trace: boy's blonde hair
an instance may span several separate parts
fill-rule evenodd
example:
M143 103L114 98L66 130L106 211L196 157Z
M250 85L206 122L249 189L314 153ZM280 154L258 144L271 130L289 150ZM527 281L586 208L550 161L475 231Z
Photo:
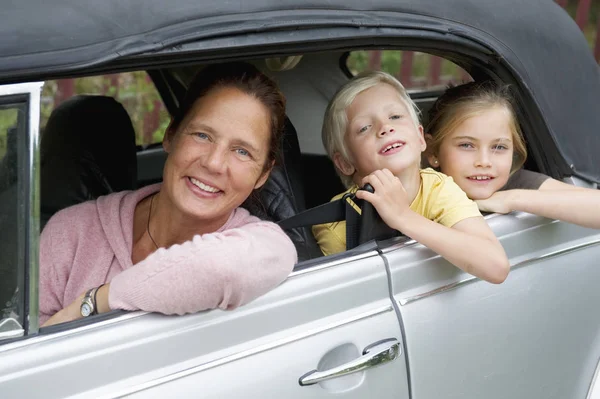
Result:
M509 85L496 84L492 80L482 82L473 82L447 89L445 93L436 100L429 112L429 119L425 131L433 137L428 143L427 153L437 156L442 142L447 137L461 124L468 119L495 107L504 107L509 113L510 117L509 128L511 132L514 149L513 154L513 161L511 169L511 174L522 167L527 157L526 145L512 104L512 98Z
M353 162L349 154L345 144L345 138L348 122L346 110L352 103L358 94L379 84L387 84L396 89L401 100L405 102L410 116L417 128L420 124L419 119L419 110L406 91L403 85L395 78L389 74L381 71L372 71L359 74L340 87L329 104L325 113L322 131L322 136L323 144L329 157L333 160L335 153L339 153L344 160L349 163ZM348 188L353 185L352 177L344 174L336 167L336 171L340 177L344 185Z

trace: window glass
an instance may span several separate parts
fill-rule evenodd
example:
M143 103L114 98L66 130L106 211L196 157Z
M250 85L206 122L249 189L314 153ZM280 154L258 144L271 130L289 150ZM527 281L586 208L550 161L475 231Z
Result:
M354 75L364 71L375 70L381 70L391 74L399 79L408 90L413 92L424 91L443 90L450 84L459 84L473 81L466 71L450 61L430 54L419 52L395 50L371 50L369 51L355 51L350 53L347 59L346 65L349 71Z
M23 174L19 172L26 166L27 142L27 106L25 101L0 102L0 338L5 334L24 324L24 299L25 263L24 259L25 249L25 213L24 200L26 190L22 180Z
M169 115L149 75L143 71L69 79L64 79L45 82L42 94L42 111L40 123L42 131L53 109L66 100L73 96L82 94L111 96L121 103L127 111L132 121L136 134L136 145L145 146L162 141L163 135L170 120Z

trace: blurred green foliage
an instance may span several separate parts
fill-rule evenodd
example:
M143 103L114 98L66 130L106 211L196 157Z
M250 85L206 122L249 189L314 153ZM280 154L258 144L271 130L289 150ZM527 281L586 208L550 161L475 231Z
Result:
M9 129L16 126L18 113L18 108L5 108L0 110L0 159L2 159L6 153L7 143L7 133Z
M69 88L76 95L81 94L104 95L113 97L122 104L129 114L136 133L136 144L143 146L162 141L164 130L169 122L170 118L154 85L146 72L142 71L80 78L70 81L46 81L42 93L42 113L40 123L41 127L44 127L53 109L66 99L60 88Z
M411 78L411 82L403 82L407 88L435 89L444 87L450 82L458 82L468 75L459 67L450 61L444 59L441 61L440 76L441 84L433 85L428 81L431 62L433 56L429 54L420 52L412 52L413 56L412 63ZM354 75L370 69L369 61L374 52L381 52L380 69L396 77L400 78L400 71L403 57L406 53L400 50L370 50L368 51L355 51L350 54L347 60L347 66L350 72Z
M440 86L444 87L450 82L457 83L463 81L468 75L464 72L458 66L447 60L442 60L440 77L441 85L435 86L431 85L429 73L431 62L433 56L425 53L417 52L413 52L411 81L407 82L402 82L408 89L434 89ZM351 53L347 60L347 66L349 70L353 75L371 69L369 65L371 56L373 52L381 52L380 66L377 68L400 78L400 71L404 52L399 50L373 50L369 51L355 51ZM589 43L590 49L593 49L596 41L598 16L600 16L600 0L592 0L591 3L587 23L584 29L584 34ZM576 18L577 10L580 3L578 0L567 0L566 12L574 19Z

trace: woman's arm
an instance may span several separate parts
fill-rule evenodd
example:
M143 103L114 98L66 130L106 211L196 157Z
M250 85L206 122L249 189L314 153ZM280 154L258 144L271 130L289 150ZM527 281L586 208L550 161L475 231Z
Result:
M159 249L144 260L121 273L113 278L108 289L108 301L111 309L140 310L152 311L167 314L184 314L213 308L230 309L240 306L267 292L279 284L288 276L297 260L295 247L287 235L275 223L256 221L224 232L194 236L193 240L165 249Z
M49 221L43 230L40 236L39 281L39 322L41 326L53 315L63 308L62 300L67 283L68 277L67 273L70 268L66 266L71 255L67 249L73 246L69 236L61 235L60 247L55 246L53 238L55 233L61 232L64 228L61 222L62 218L60 214Z
M288 276L297 260L295 247L287 235L274 223L260 221L256 218L248 216L256 221L223 232L195 236L193 240L165 249L161 248L142 261L114 277L110 283L102 285L96 293L96 306L99 314L115 309L152 311L167 314L185 314L214 308L231 309L244 304L267 292L279 284ZM44 326L81 319L80 308L84 292L67 307L50 312L53 316L45 322Z
M504 250L491 230L482 217L473 217L465 219L457 223L451 228L432 221L411 210L408 198L400 180L386 170L376 172L364 179L374 187L375 194L360 190L356 196L372 203L384 221L391 227L398 230L444 257L450 262L461 269L482 279L494 283L500 283L505 280L510 270L510 266Z
M566 184L553 179L549 179L540 186L539 190L511 190L495 192L489 199L476 201L480 209L487 212L506 213L514 211L522 211L591 228L600 229L600 190L587 189Z

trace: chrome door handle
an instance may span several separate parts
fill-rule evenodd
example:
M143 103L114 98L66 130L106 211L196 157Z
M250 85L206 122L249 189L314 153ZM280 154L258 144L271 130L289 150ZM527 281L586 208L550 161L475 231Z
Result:
M305 374L298 379L301 386L306 386L315 384L325 380L336 378L361 371L373 367L393 361L399 356L401 352L400 343L395 339L388 339L368 346L363 352L363 356L342 365L323 371L313 370Z

